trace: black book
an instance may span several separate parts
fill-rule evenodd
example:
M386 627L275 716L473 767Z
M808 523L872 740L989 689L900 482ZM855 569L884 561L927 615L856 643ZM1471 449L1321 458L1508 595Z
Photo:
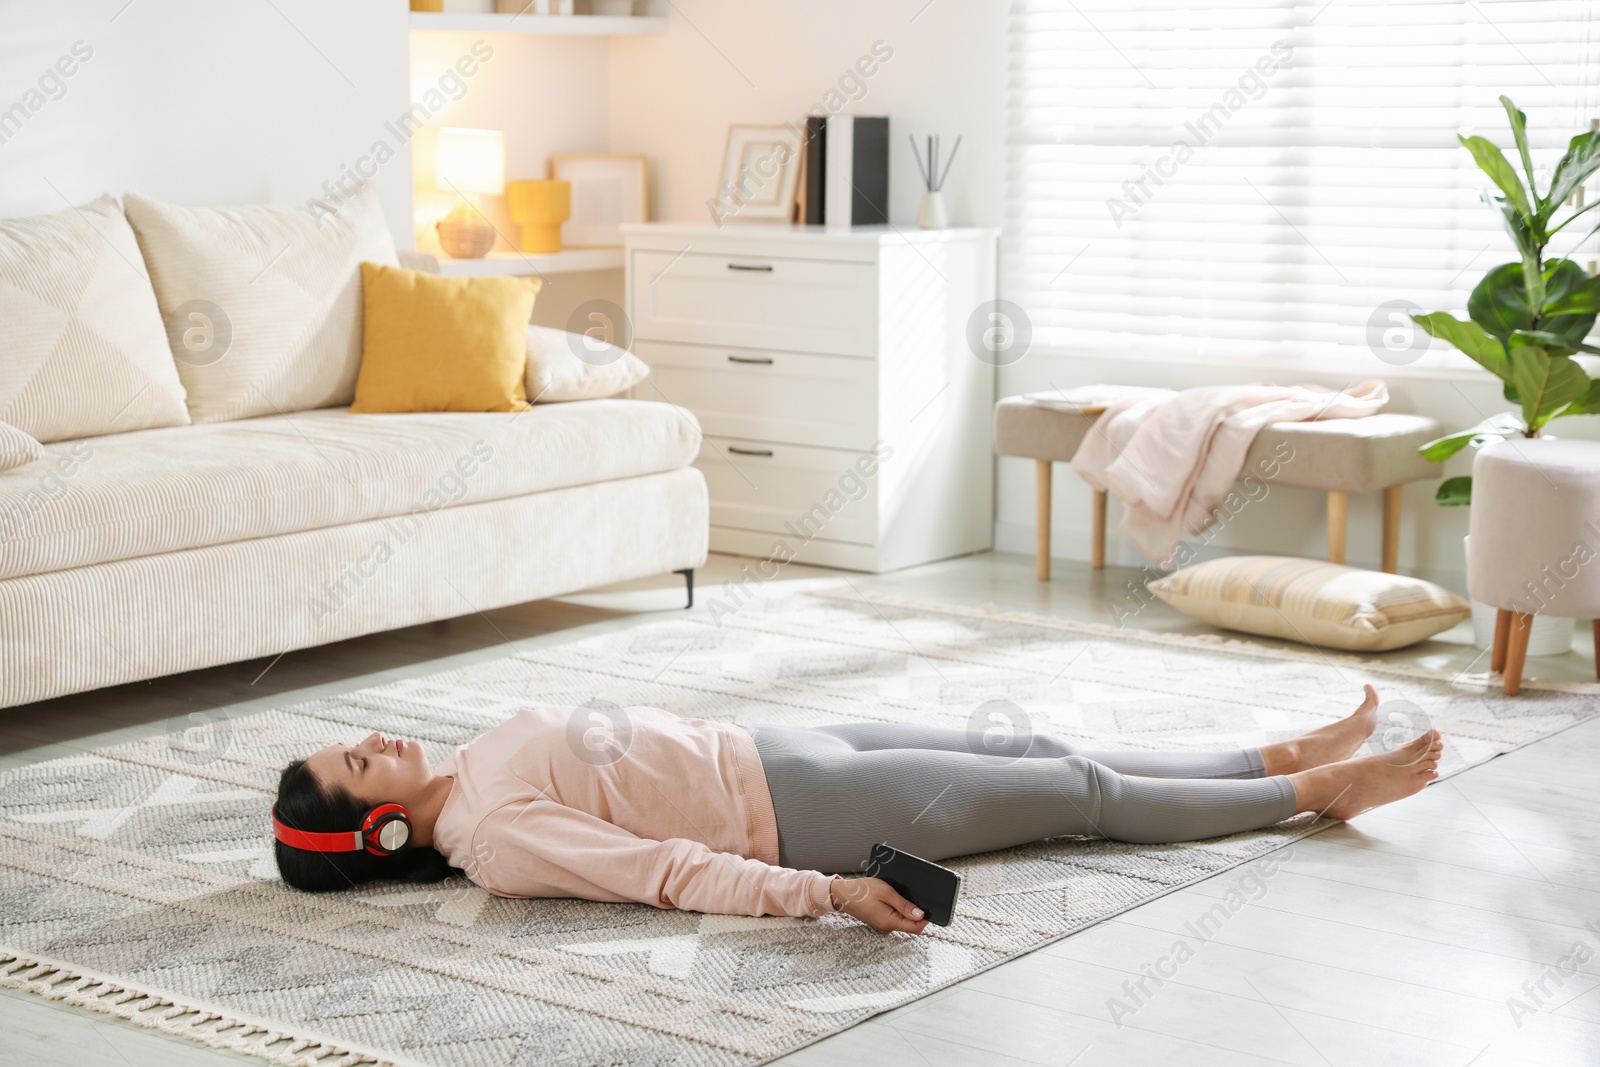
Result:
M822 130L825 156L823 162L823 220L830 226L884 225L888 223L888 199L889 121L887 117L835 115L828 118Z
M821 225L825 219L825 194L826 116L807 116L805 124L805 142L803 146L804 169L800 197L800 223Z

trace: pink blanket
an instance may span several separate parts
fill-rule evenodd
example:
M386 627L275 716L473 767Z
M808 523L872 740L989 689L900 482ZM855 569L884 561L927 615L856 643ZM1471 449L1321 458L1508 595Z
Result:
M1269 423L1370 416L1389 401L1385 383L1372 379L1338 393L1311 386L1240 385L1196 388L1180 392L1140 390L1110 401L1072 460L1073 469L1092 486L1115 493L1126 505L1119 529L1148 557L1164 564L1170 560L1183 534L1204 532L1241 472L1257 433Z

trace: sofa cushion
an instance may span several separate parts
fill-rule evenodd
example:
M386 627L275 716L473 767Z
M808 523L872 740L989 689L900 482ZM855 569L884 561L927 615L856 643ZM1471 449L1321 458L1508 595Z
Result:
M527 349L526 390L530 402L566 402L617 396L650 377L650 367L631 352L591 336L531 324L526 330Z
M184 391L173 363L149 277L132 231L113 197L105 196L81 207L44 215L0 221L0 418L42 442L188 423Z
M362 345L362 291L359 265L363 260L396 266L399 257L372 187L363 186L332 210L310 214L301 209L263 205L193 208L167 204L129 193L124 204L149 270L194 422L214 422L345 405L353 399Z
M430 412L513 412L527 409L524 376L528 360L524 334L544 279L515 276L452 277L363 262L364 326L363 354L352 411L363 413Z
M43 449L39 442L31 436L4 422L0 422L0 472L27 465L43 457Z
M412 527L440 508L676 469L693 461L701 436L693 415L669 405L648 401L605 400L538 407L521 413L356 415L340 408L178 429L149 430L46 447L47 459L72 452L77 462L45 490L26 468L0 474L0 580L91 564L375 519L395 518ZM539 530L529 530L529 551L538 552Z

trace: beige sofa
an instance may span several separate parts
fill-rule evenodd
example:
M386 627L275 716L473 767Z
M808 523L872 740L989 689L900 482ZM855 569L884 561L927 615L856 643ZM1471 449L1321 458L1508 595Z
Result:
M296 649L702 564L707 552L708 502L704 479L692 465L701 435L691 414L666 404L620 398L537 405L524 413L355 415L338 406L53 440L34 461L0 473L0 707ZM0 371L6 370L6 326L0 322Z

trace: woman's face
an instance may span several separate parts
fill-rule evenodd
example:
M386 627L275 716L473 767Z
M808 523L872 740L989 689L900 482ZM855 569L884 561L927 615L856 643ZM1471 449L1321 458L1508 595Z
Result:
M420 743L387 738L375 732L354 746L335 745L322 749L307 758L306 765L325 788L339 788L370 804L393 803L408 804L421 793L433 777Z

